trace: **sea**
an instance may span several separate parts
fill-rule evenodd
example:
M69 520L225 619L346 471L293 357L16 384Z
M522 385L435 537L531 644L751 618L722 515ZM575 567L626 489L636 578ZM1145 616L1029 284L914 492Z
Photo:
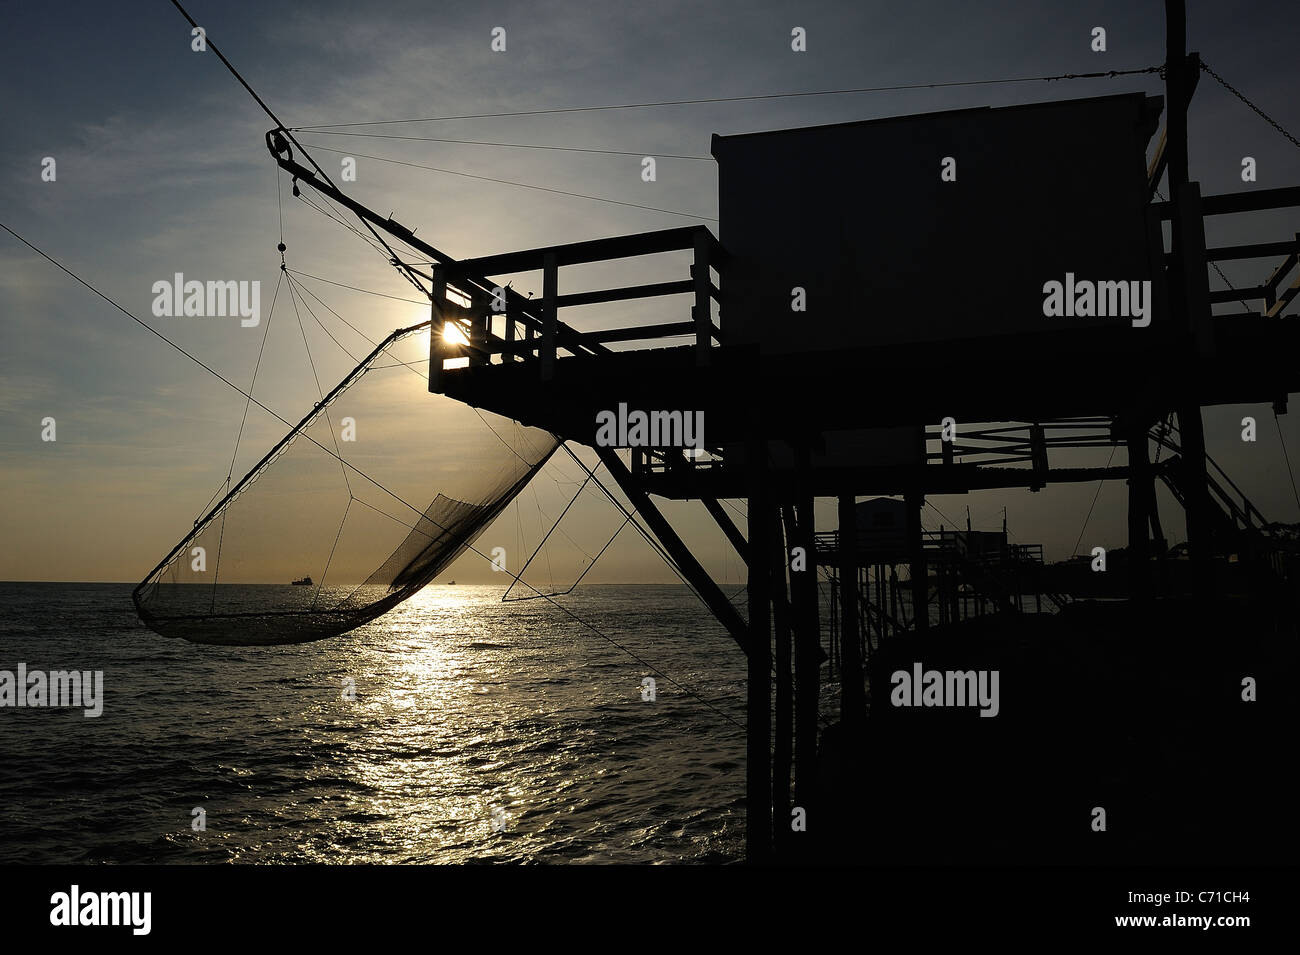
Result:
M0 671L103 671L103 714L89 718L81 707L0 707L0 863L107 864L178 863L730 863L742 860L744 838L744 655L685 586L582 585L564 597L502 602L502 587L436 584L356 631L318 642L286 647L215 647L159 636L138 623L126 584L0 583Z

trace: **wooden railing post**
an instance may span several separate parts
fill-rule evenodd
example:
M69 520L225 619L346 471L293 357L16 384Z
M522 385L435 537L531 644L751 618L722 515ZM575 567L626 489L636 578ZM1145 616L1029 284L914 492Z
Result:
M549 252L544 255L543 270L543 295L542 308L543 330L540 355L540 379L547 382L554 377L556 356L558 277L557 257L554 252Z
M443 389L442 383L443 361L445 351L444 328L445 321L444 307L446 299L446 272L443 266L435 264L432 274L433 283L431 303L430 345L429 360L429 381L428 390L432 393L441 393Z
M708 365L712 334L711 279L709 252L711 236L702 228L696 231L694 238L694 263L692 269L694 284L694 298L693 315L696 333L696 365L702 367Z
M470 327L469 365L474 366L482 366L490 363L490 357L487 350L490 337L491 319L492 312L490 302L483 302L476 296L471 299L472 316Z
M516 326L518 306L514 302L512 297L507 294L505 317L505 339L508 349L514 344L516 337ZM503 357L503 364L519 360L509 349Z
M537 337L536 321L526 321L524 327L524 337L526 344L526 349L523 357L525 361L532 361L541 354L534 356L535 345L534 341Z

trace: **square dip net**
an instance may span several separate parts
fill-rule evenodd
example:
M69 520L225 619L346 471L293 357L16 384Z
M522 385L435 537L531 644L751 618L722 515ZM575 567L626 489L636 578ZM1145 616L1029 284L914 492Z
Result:
M265 645L301 643L338 635L374 619L422 589L464 552L547 461L560 444L554 435L428 392L429 322L396 331L383 341L211 508L132 593L141 622L160 634L208 644Z

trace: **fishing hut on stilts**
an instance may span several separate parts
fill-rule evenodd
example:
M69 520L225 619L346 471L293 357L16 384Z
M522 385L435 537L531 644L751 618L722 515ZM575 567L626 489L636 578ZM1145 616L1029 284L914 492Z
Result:
M1135 93L999 108L971 109L713 138L720 183L720 235L696 226L455 260L319 179L270 136L280 167L429 257L433 303L429 389L590 446L748 661L747 844L749 861L900 861L929 819L943 833L994 830L1004 808L968 795L998 774L1019 772L1010 760L981 769L981 752L1015 750L1021 763L1042 759L1032 747L1082 745L1090 730L1081 722L1046 742L1039 726L984 740L998 720L968 719L951 732L909 729L888 705L889 671L900 662L1001 663L1003 720L1033 724L1034 705L1053 701L1017 688L1046 679L1061 691L1081 671L1067 637L1036 636L1034 621L1069 618L1073 601L1043 583L1041 549L955 526L928 535L921 520L928 496L1116 479L1128 481L1127 598L1116 610L1082 612L1076 632L1136 633L1160 597L1162 618L1215 615L1216 565L1228 545L1268 563L1259 514L1208 473L1202 407L1268 401L1284 412L1287 392L1300 389L1300 323L1281 314L1297 293L1300 234L1237 247L1206 249L1207 217L1300 206L1300 186L1204 196L1187 171L1187 107L1202 69L1184 47L1183 3L1170 0L1164 98ZM1031 782L1039 796L1014 814L1031 828L1014 843L1076 846L1089 859L1088 809L1127 806L1124 786L1097 793L1067 758ZM731 603L656 505L656 499L700 501L748 567L747 613ZM621 406L650 413L704 413L704 449L601 444L596 421ZM689 262L678 279L616 288L578 289L564 278L575 267L628 259ZM1153 486L1165 481L1187 514L1189 560L1175 587L1161 570L1164 538ZM1046 282L1131 290L1126 311L1045 315ZM1281 257L1284 261L1260 287L1211 294L1206 270L1215 260ZM666 300L664 323L631 327L594 327L595 305L654 297ZM1062 466L1053 462L1062 449L1119 447L1128 452L1121 466ZM539 274L541 298L524 298L494 277ZM1241 298L1264 303L1258 310L1214 316L1211 304ZM451 344L440 331L450 321L467 330L468 344ZM833 524L818 529L815 502L835 502ZM744 527L719 503L744 499ZM919 747L940 767L931 777L915 754ZM1001 656L969 656L964 648L994 646ZM907 784L913 770L943 793ZM1100 673L1124 668L1103 652ZM1174 456L1151 461L1152 441ZM941 750L945 738L975 755ZM1167 174L1169 198L1155 194ZM582 331L569 320L583 307Z

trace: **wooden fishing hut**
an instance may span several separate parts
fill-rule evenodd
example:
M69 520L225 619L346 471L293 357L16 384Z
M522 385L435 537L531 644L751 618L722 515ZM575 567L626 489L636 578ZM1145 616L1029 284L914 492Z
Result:
M819 735L818 700L826 658L815 568L830 562L839 581L840 723L851 731L867 719L859 595L861 554L854 546L819 547L813 502L836 500L841 542L857 531L858 497L897 497L899 563L907 568L911 607L929 608L931 596L921 512L926 496L1124 477L1129 482L1129 550L1141 555L1160 534L1147 446L1152 427L1178 416L1179 464L1193 560L1208 573L1209 499L1200 408L1221 403L1280 402L1300 385L1298 322L1280 317L1300 284L1281 285L1296 266L1300 236L1207 251L1204 218L1300 205L1297 186L1204 196L1188 175L1186 113L1200 61L1184 52L1182 4L1171 0L1165 98L1133 93L997 108L968 109L713 138L719 177L719 233L695 226L454 260L394 221L358 204L271 145L282 168L433 259L430 389L592 447L668 553L748 658L747 843L751 862L786 857L791 807L815 805ZM748 565L747 615L732 605L657 507L656 498L700 501ZM621 406L651 413L704 412L704 449L600 446L596 418ZM1045 283L1068 278L1148 289L1145 315L1045 316ZM1280 256L1285 260L1265 284L1230 295L1265 302L1260 310L1214 316L1206 268L1215 260ZM689 265L678 278L613 288L580 288L565 279L576 266L659 257ZM592 305L661 298L664 322L605 328ZM1053 467L1054 449L1126 445L1128 463L1109 467ZM1133 560L1130 587L1135 600L1151 595L1148 561ZM526 298L509 288L506 277L540 277L541 297ZM719 502L745 499L747 527L736 526ZM468 344L452 344L438 331L449 321L467 330ZM913 612L907 628L924 632L929 612ZM1147 159L1163 113L1165 126L1153 161ZM1171 197L1152 201L1166 171ZM946 418L957 424L954 441L941 436Z

